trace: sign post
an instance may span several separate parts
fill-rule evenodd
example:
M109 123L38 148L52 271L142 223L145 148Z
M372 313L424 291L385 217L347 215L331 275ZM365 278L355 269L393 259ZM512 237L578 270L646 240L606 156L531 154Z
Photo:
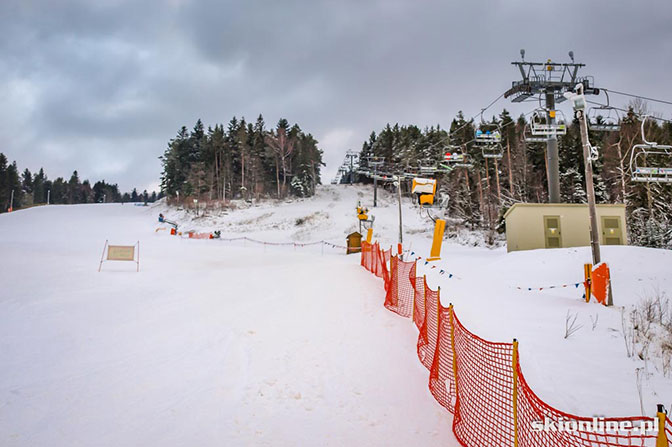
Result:
M109 245L106 239L98 270L100 273L104 261L130 261L136 263L136 272L139 272L139 260L140 246L139 241L134 245L130 246L120 245ZM137 248L137 258L136 255L136 246Z

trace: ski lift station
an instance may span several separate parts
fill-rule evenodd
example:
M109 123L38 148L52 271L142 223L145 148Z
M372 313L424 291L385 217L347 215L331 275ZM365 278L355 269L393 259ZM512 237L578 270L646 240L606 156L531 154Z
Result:
M515 203L505 214L507 246L507 252L534 249L576 247L590 245L590 225L588 204L555 204ZM600 245L627 245L625 209L625 204L597 204L596 208L600 239Z

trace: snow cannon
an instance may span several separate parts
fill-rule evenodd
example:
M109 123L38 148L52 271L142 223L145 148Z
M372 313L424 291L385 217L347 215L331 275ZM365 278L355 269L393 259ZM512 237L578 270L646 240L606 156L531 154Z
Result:
M362 228L367 229L372 228L375 217L371 215L370 217L368 213L369 212L368 208L362 206L360 201L356 208L359 225L359 233L362 234Z
M366 208L360 205L358 205L356 209L357 211L357 216L359 220L364 220L364 221L368 220L368 208Z
M429 206L433 205L436 192L436 180L434 179L415 177L412 182L412 193L417 195L419 205L429 205Z

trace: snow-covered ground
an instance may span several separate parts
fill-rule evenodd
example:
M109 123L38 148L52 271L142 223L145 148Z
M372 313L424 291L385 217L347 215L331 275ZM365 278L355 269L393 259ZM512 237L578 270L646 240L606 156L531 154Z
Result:
M414 353L417 333L410 322L384 309L382 282L359 267L359 256L343 256L343 250L319 247L265 246L242 241L196 240L170 236L156 220L159 212L180 223L180 230L222 231L222 237L246 237L274 242L326 240L342 246L346 235L356 229L355 208L358 200L372 208L370 186L322 186L315 198L244 206L232 211L200 216L165 206L93 205L39 207L0 216L0 445L454 445L449 414L436 404L427 390L427 374ZM615 308L582 302L582 286L537 290L541 287L582 282L584 262L590 262L589 248L527 251L507 254L505 248L489 249L479 244L479 236L461 233L454 237L473 246L445 242L441 262L420 266L433 287L441 286L443 304L453 303L462 322L481 337L501 342L519 338L522 370L538 395L561 410L582 415L636 415L641 413L635 374L640 367L644 411L651 416L657 403L672 404L672 377L662 375L660 359L628 359L623 338L620 306L631 306L657 290L672 296L672 252L631 247L603 247L603 258L612 268ZM433 223L404 197L404 225L407 256L428 256ZM395 196L381 190L373 235L386 246L397 242L398 218ZM114 244L141 243L140 273L129 263L104 263L102 273L96 272L105 239ZM565 317L569 309L583 328L565 340Z

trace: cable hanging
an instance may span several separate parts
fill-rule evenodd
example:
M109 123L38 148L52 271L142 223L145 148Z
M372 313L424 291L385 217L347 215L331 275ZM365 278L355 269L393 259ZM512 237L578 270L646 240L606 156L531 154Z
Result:
M630 97L637 98L649 101L656 102L669 105L672 105L672 101L662 100L657 99L638 95L621 92L609 89L603 88L602 90L621 95Z

